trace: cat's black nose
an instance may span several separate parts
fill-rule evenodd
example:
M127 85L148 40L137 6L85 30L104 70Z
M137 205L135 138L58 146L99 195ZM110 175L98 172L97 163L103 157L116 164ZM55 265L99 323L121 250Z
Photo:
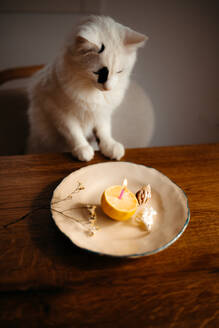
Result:
M98 74L98 80L97 82L102 84L106 82L108 78L109 71L107 67L104 67L100 69L95 73Z

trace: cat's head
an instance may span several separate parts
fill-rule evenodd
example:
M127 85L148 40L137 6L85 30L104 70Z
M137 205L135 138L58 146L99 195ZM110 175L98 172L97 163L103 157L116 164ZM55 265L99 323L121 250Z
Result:
M112 18L103 16L90 16L88 20L79 26L77 33L76 33L74 45L72 49L72 54L80 72L81 77L87 80L94 86L102 91L107 90L111 90L128 78L136 60L136 53L138 48L143 46L148 37L144 35L136 32L127 27L115 22Z

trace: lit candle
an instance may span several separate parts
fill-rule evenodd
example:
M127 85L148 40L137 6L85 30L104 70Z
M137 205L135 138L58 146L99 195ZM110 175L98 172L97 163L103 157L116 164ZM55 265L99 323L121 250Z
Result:
M119 221L124 221L130 219L135 212L136 212L138 205L138 201L134 194L127 188L127 180L126 178L123 182L122 187L121 185L117 185L111 186L104 190L104 191L101 197L101 207L104 213L111 218L116 220Z
M125 178L123 182L122 189L120 194L118 198L121 200L123 195L125 191L125 189L127 186L127 179Z

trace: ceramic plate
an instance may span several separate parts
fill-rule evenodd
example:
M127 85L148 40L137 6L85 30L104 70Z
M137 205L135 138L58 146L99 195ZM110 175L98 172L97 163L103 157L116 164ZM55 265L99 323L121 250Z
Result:
M189 222L190 215L187 198L184 192L166 176L153 168L126 162L107 162L94 165L90 165L74 172L67 176L58 186L55 190L51 202L51 210L54 221L60 230L76 245L81 248L103 255L107 255L121 257L136 257L150 255L165 249L177 240L182 234ZM133 219L123 222L118 222L107 217L102 211L100 205L101 196L104 190L108 187L114 185L122 184L124 178L128 179L128 189L135 193L144 185L150 184L152 189L151 205L157 213L150 232L144 229L137 224L133 224ZM86 207L88 205L97 205L97 223L99 228L95 234L90 236L89 231L88 216L88 211Z

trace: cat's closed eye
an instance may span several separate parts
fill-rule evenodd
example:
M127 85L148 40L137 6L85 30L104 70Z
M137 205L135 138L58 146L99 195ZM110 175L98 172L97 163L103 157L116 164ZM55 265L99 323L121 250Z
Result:
M117 70L117 74L119 74L123 72L123 70L119 70L118 72Z
M99 54L103 52L105 48L105 46L102 42L101 48L98 52Z

